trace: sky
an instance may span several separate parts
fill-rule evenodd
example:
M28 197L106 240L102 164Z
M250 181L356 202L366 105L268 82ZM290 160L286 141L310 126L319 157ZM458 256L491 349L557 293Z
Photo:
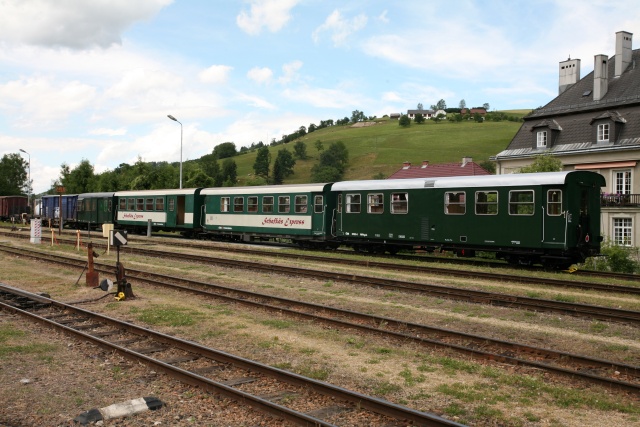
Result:
M448 107L490 105L490 110L531 109L544 105L558 95L558 63L570 57L581 59L581 77L592 71L594 54L615 54L615 32L628 31L640 38L640 11L636 0L550 0L528 1L501 0L440 2L359 0L0 0L0 156L16 152L29 161L34 194L46 191L59 176L62 163L72 168L87 159L98 173L139 160L177 162L200 158L222 142L234 142L237 148L282 137L312 123L349 117L355 109L376 117L417 108L419 102L427 108L444 98ZM168 119L172 114L180 123Z

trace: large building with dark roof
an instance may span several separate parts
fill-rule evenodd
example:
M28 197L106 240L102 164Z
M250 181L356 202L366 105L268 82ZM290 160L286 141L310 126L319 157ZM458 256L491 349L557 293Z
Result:
M412 166L410 162L404 162L403 167L387 178L390 179L430 178L437 177L472 176L481 175L490 175L491 173L473 161L472 157L463 157L461 163L454 163L432 164L428 161L423 161L420 166Z
M600 54L594 56L594 70L580 79L580 59L569 59L559 63L559 95L544 106L535 110L525 118L523 124L506 149L495 156L497 174L512 173L529 164L540 154L551 154L561 161L565 170L589 170L603 174L607 184L603 190L603 231L615 243L627 246L640 245L640 49L632 50L632 34L624 31L616 32L615 55L610 58L606 55Z

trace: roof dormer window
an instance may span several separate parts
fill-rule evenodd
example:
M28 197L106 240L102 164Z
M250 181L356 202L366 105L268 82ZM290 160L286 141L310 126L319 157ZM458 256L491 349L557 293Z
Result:
M597 129L597 143L608 143L609 141L610 127L609 123L601 123L603 124L598 124Z
M537 148L546 148L547 146L547 131L545 130L543 131L538 131L537 134Z

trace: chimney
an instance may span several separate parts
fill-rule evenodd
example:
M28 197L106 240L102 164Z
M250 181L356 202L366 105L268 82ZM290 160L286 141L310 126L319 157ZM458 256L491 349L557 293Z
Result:
M411 163L407 161L406 160L403 164L403 169L409 169L411 165Z
M615 68L615 73L614 77L620 77L632 61L632 33L621 31L616 33Z
M427 160L423 160L421 168L423 168L423 169L428 167L429 161Z
M608 56L601 54L599 55L595 55L594 59L593 90L593 100L598 101L602 99L606 94L608 89Z
M581 59L573 59L573 61L570 57L565 61L559 62L559 94L561 94L567 89L571 86L576 83L580 80L580 69Z
M467 164L472 162L473 161L472 157L463 157L461 167L465 167Z

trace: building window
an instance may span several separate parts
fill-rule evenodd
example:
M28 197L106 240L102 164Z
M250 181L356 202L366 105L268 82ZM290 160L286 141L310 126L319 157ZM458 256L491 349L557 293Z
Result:
M615 244L621 246L632 246L632 218L613 218L613 235Z
M445 192L445 213L450 214L461 215L466 213L466 203L465 192Z
M324 210L323 200L323 196L319 195L316 195L314 201L314 212L317 213L322 213Z
M537 134L537 148L546 148L547 146L547 131L538 131Z
M281 213L289 213L290 209L290 196L279 196L278 199L278 212Z
M475 213L478 215L497 215L498 211L498 193L495 191L477 191L475 197Z
M244 210L244 197L234 197L234 207L233 211L236 212L243 212Z
M229 212L230 202L230 198L228 197L221 197L220 202L220 212Z
M367 194L368 200L368 213L382 214L384 211L384 199L383 194L378 193L376 194Z
M271 213L273 212L274 198L273 196L264 196L262 200L262 205L263 203L262 209L263 213Z
M548 190L547 195L547 215L552 216L558 216L562 214L562 190L552 189L554 190Z
M295 202L295 212L298 213L307 213L307 203L308 197L305 195L297 195L294 200Z
M404 214L408 213L408 193L391 193L391 214Z
M361 209L360 207L361 203L361 195L359 194L347 194L346 197L346 212L349 213L360 213Z
M258 210L258 197L256 196L249 196L247 199L247 208L248 212L257 212Z
M509 191L509 215L534 215L534 194L533 190L521 190L519 191Z
M599 124L597 128L597 142L600 143L604 143L609 142L609 124Z
M625 170L623 171L614 171L615 177L615 192L618 194L631 194L631 170Z

